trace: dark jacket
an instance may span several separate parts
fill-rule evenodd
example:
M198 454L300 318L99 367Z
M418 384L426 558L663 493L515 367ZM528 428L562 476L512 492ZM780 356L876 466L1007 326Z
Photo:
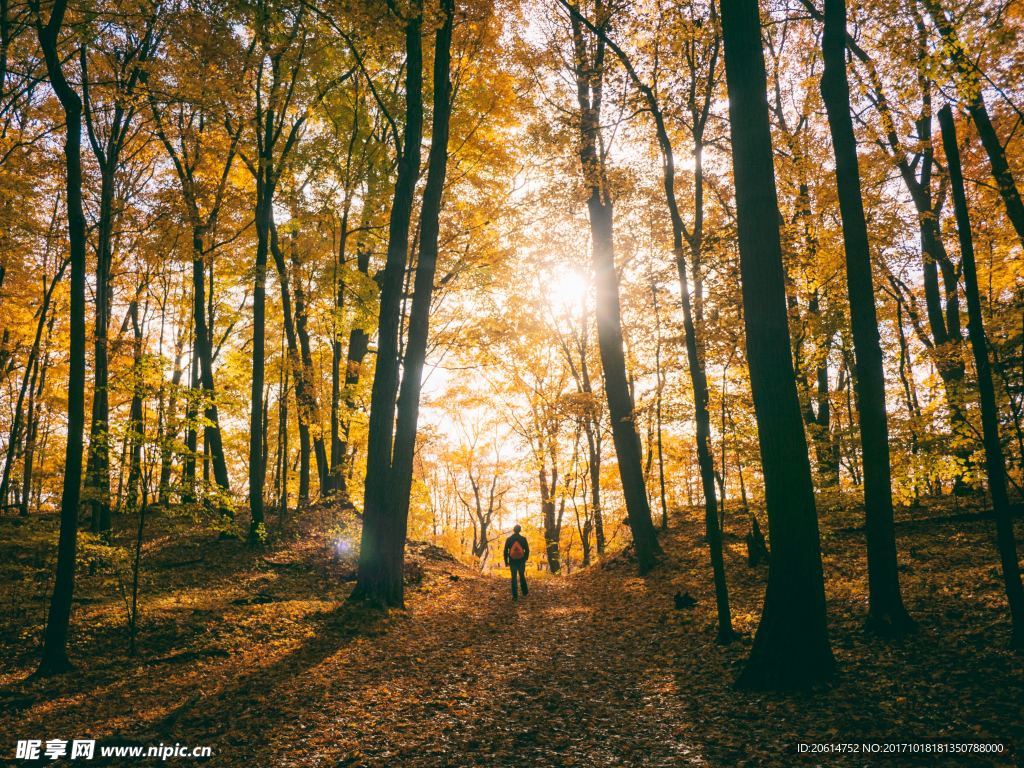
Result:
M521 562L525 562L529 556L529 545L527 539L520 534L515 534L515 533L508 537L504 546L503 556L505 565L508 566L510 562L510 557L509 553L511 547L514 542L518 541L524 550L524 556Z

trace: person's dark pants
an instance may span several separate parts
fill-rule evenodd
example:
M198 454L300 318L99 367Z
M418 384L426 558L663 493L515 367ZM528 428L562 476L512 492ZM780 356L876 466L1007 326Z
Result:
M518 598L518 589L520 586L524 596L528 595L528 588L525 575L526 567L526 559L518 561L510 560L511 578L511 586L513 599Z

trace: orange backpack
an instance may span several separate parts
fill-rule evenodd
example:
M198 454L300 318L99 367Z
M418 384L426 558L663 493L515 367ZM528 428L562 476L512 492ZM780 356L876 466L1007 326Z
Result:
M509 551L509 558L512 560L522 560L525 556L525 551L520 541L516 540L511 545Z

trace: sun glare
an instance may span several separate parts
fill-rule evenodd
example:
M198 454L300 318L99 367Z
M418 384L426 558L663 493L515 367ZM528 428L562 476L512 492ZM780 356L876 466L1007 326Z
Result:
M581 306L586 300L590 289L590 282L587 276L573 269L554 273L546 283L546 294L547 302L553 314L557 316L563 316L569 314L578 314Z

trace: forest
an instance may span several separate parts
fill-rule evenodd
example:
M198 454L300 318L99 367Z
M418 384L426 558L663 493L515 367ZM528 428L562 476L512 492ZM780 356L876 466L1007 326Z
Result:
M1024 590L1018 541L1024 531L1024 9L1022 0L30 0L0 0L0 721L2 762L256 766L1014 765L1024 758Z

